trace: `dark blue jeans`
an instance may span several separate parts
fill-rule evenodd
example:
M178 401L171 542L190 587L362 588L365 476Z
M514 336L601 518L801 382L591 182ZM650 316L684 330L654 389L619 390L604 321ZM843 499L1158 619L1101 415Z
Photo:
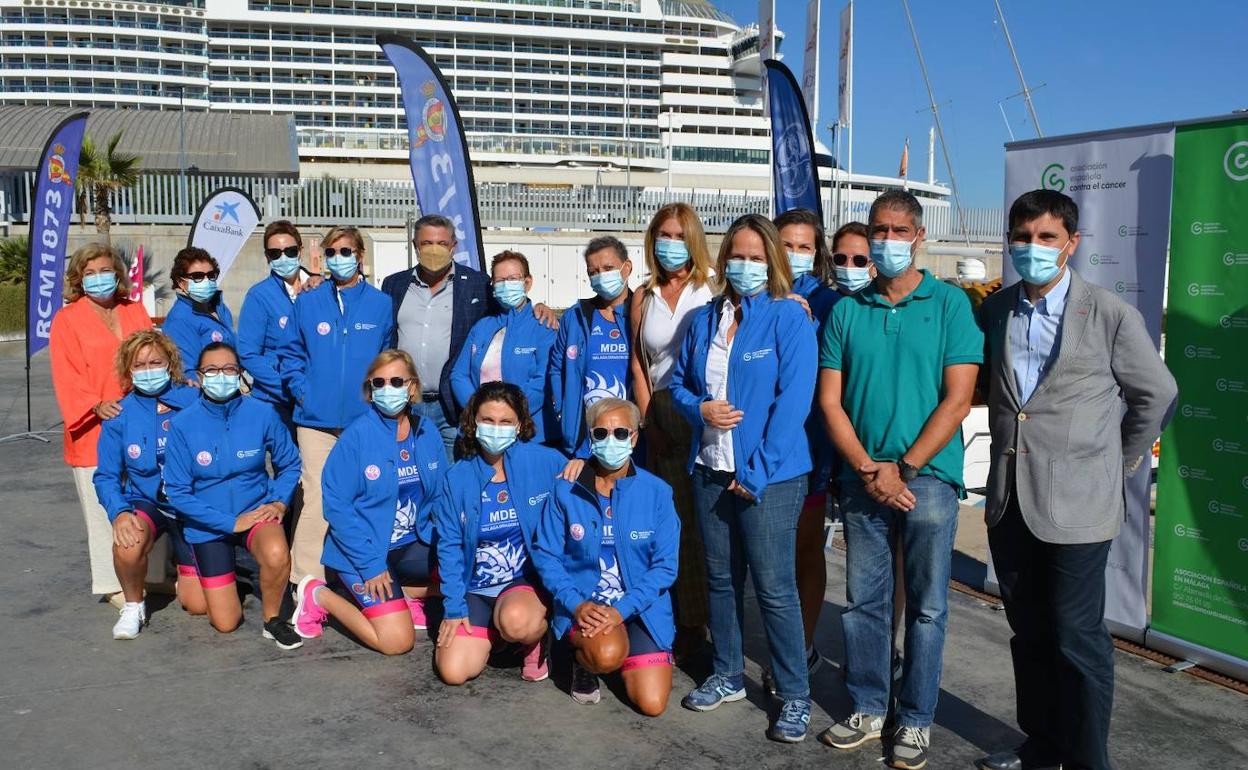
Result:
M958 497L955 487L931 476L921 476L908 484L917 501L914 509L907 514L872 500L859 480L843 482L840 503L847 546L847 606L842 616L846 653L846 682L855 711L878 717L886 715L889 703L893 641L894 544L900 542L903 552L906 605L904 661L897 718L898 726L927 727L932 723L939 694L952 552L958 517Z
M727 489L734 475L696 465L693 474L694 505L704 543L709 599L709 626L712 639L714 672L728 677L743 673L744 584L747 567L752 577L770 652L770 661L779 697L785 700L809 697L803 627L795 577L795 545L797 521L808 484L806 476L768 485L760 501L748 502Z

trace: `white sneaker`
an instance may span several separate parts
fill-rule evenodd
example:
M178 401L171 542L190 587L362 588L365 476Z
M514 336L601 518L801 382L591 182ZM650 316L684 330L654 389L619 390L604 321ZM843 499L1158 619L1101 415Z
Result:
M131 640L137 637L141 629L147 622L145 602L131 603L126 602L120 611L120 617L113 629L113 639L118 640Z

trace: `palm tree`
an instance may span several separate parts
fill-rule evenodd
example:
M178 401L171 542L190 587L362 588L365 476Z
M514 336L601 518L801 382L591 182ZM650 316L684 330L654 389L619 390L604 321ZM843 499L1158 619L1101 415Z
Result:
M0 285L14 285L24 283L27 276L29 256L28 251L28 237L23 235L10 237L0 241Z
M97 231L108 243L111 224L111 198L114 191L132 186L137 182L142 158L137 155L117 152L117 148L123 133L119 132L109 138L106 149L101 150L89 135L84 138L79 157L79 173L77 183L81 195L90 196Z

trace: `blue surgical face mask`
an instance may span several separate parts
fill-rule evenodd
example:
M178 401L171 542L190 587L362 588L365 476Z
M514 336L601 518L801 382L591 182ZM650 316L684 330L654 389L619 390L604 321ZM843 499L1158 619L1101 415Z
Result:
M163 391L170 381L170 375L167 367L160 367L131 372L131 379L134 386L137 390L146 395L154 395Z
M633 448L631 440L620 440L609 434L607 437L600 441L591 441L591 452L603 467L612 470L622 467L628 460L631 455Z
M358 270L358 262L354 256L333 256L326 259L327 265L334 279L341 282L345 282L354 278Z
M654 249L656 258L660 265L667 271L674 271L684 267L691 260L687 245L683 240L663 238L655 240Z
M813 268L814 259L813 255L789 251L788 258L794 278L811 272Z
M850 294L856 293L864 288L871 282L870 271L869 267L862 268L846 266L834 266L835 278L838 287Z
M115 294L118 282L117 274L110 272L87 275L83 277L83 291L94 298L101 299L108 299Z
M198 302L205 302L211 299L215 296L218 290L217 282L209 277L199 281L188 281L187 288L187 293L189 297Z
M270 261L269 266L272 272L282 278L288 278L299 270L300 266L300 260L296 257L281 256Z
M201 387L205 395L214 400L220 402L227 401L239 393L239 375L216 374L202 376Z
M386 385L379 388L373 388L372 393L373 403L379 411L388 416L393 417L399 415L409 406L409 394L407 386L395 387Z
M475 432L476 439L485 452L492 455L500 455L516 442L518 435L518 425L503 425L478 423Z
M609 270L590 276L590 285L595 293L604 300L612 300L619 296L625 287L625 282L619 270Z
M524 280L508 280L493 283L493 292L496 299L503 305L510 308L519 308L527 299Z
M765 286L768 275L768 268L766 263L739 259L731 259L727 261L725 271L727 279L738 296L744 297L756 295Z
M1029 284L1041 286L1046 285L1058 276L1061 269L1058 262L1069 241L1060 248L1049 247L1034 243L1018 244L1011 244L1009 248L1012 264L1023 280Z
M870 255L879 272L887 278L893 278L905 272L911 264L913 259L911 249L914 241L890 240L870 240Z

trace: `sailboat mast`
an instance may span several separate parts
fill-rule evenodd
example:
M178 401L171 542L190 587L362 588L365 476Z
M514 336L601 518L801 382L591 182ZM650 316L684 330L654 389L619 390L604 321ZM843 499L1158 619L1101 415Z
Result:
M996 9L1009 50L1021 84L1022 92L1038 136L1043 137L1036 110L1031 97L1031 89L1027 86L1018 56L1005 20L999 0L994 0Z

